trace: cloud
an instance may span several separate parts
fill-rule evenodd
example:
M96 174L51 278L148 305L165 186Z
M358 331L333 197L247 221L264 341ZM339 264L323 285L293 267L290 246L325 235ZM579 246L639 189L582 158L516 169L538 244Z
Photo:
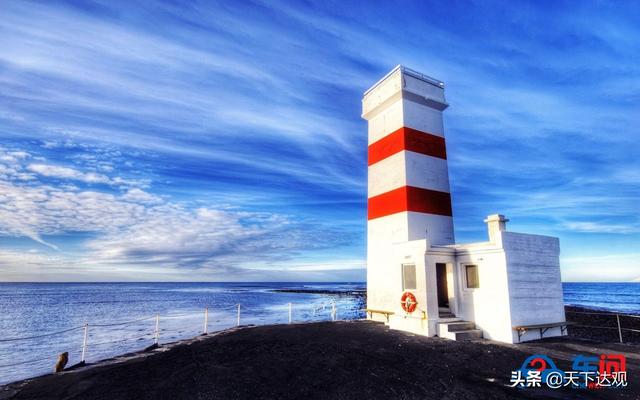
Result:
M576 281L580 282L595 281L629 282L636 281L640 273L640 253L628 253L626 254L602 255L574 257L562 257L561 260L563 281Z
M337 260L320 262L306 262L294 261L287 263L282 263L281 266L285 271L298 271L302 272L307 271L313 272L318 271L331 271L354 270L364 270L366 267L366 261L362 259L341 259Z
M85 173L80 172L71 168L52 165L40 164L29 164L26 169L46 177L51 177L65 179L76 180L92 184L98 183L109 184L114 183L107 176L91 172Z
M605 224L590 222L566 222L566 227L571 230L579 232L596 233L603 233L624 234L635 233L640 232L640 225L635 227L628 224Z
M25 237L61 252L53 255L9 252L0 260L0 264L20 263L43 272L50 266L50 273L74 279L86 273L74 269L88 268L98 272L110 265L120 271L133 268L141 278L145 270L164 271L170 276L176 276L181 269L197 270L204 274L248 274L243 270L257 261L263 265L275 265L307 252L334 248L350 244L350 237L338 227L312 225L313 221L300 221L281 214L228 209L171 201L136 187L130 187L122 192L108 192L104 190L89 190L54 182L47 184L40 182L25 184L16 179L0 179L0 236ZM27 169L37 174L41 178L50 177L93 183L97 182L89 173L76 169L42 163L26 165ZM87 239L71 249L51 243L61 237L80 233L88 234ZM2 273L7 278L15 274L15 266L6 268ZM115 181L105 176L100 182L109 183ZM59 264L65 264L70 267L61 272Z
M87 244L94 259L110 263L142 265L164 265L204 269L229 268L259 262L281 262L290 258L295 254L305 251L337 247L348 243L348 238L338 231L327 228L328 232L317 231L312 235L306 232L308 225L294 223L285 216L263 213L235 212L204 208L188 211L174 205L166 205L149 209L147 215L143 220L120 231L91 240Z
M4 249L0 252L0 270L3 281L17 281L24 280L27 276L31 277L30 281L37 281L39 275L45 277L55 269L65 265L69 266L73 264L74 260L69 260L60 253L52 254L43 253L32 249L28 251L19 251Z
M136 221L145 211L142 205L123 201L113 194L90 191L68 190L46 185L36 186L21 186L6 182L0 182L0 234L14 236L25 235L31 237L35 235L57 235L72 232L94 232L109 231Z
M154 195L144 191L138 188L132 188L127 190L127 191L122 197L123 200L132 202L137 203L158 203L162 201L160 197Z
M123 195L118 193L83 189L67 183L68 180L91 184L125 185L132 183L119 177L112 178L89 171L84 171L69 167L42 163L28 163L30 159L36 158L46 161L43 157L22 151L0 150L0 235L17 236L25 236L53 248L58 247L43 239L43 236L65 234L73 232L100 232L111 231L134 221L144 212L143 204L159 201L156 197L136 187L129 187ZM56 181L44 182L47 178L56 178Z

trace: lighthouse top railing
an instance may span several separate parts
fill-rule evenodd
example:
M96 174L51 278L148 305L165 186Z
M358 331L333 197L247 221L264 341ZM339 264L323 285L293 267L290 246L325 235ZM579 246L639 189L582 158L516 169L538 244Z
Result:
M444 90L445 83L439 80L422 73L409 68L405 67L401 65L397 65L396 67L384 76L373 85L369 89L364 92L364 96L366 96L378 86L388 78L399 70L403 73L414 77L428 83L440 88Z

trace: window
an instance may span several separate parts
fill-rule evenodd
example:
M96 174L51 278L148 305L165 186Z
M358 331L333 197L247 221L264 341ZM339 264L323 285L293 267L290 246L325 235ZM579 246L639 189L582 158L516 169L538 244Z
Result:
M416 290L416 269L415 264L402 264L402 278L403 290Z
M466 285L467 288L479 288L478 266L476 265L466 265L465 267Z

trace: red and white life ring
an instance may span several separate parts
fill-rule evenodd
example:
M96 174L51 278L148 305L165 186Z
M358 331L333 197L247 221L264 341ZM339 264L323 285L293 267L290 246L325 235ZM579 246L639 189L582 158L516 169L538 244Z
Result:
M401 298L401 306L404 311L408 313L411 313L415 311L417 307L417 301L415 296L410 292L404 292Z

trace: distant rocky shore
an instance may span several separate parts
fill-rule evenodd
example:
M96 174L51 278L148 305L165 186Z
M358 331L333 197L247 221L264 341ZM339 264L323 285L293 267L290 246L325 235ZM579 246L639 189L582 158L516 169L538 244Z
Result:
M272 292L285 293L317 294L332 296L338 296L340 297L344 296L353 297L357 302L357 308L363 310L363 312L366 307L366 290L364 289L336 290L326 289L285 289L273 289Z
M294 293L317 294L333 295L342 296L351 296L366 297L366 289L357 290L359 289L349 290L336 290L314 289L273 289L272 292L289 293Z

